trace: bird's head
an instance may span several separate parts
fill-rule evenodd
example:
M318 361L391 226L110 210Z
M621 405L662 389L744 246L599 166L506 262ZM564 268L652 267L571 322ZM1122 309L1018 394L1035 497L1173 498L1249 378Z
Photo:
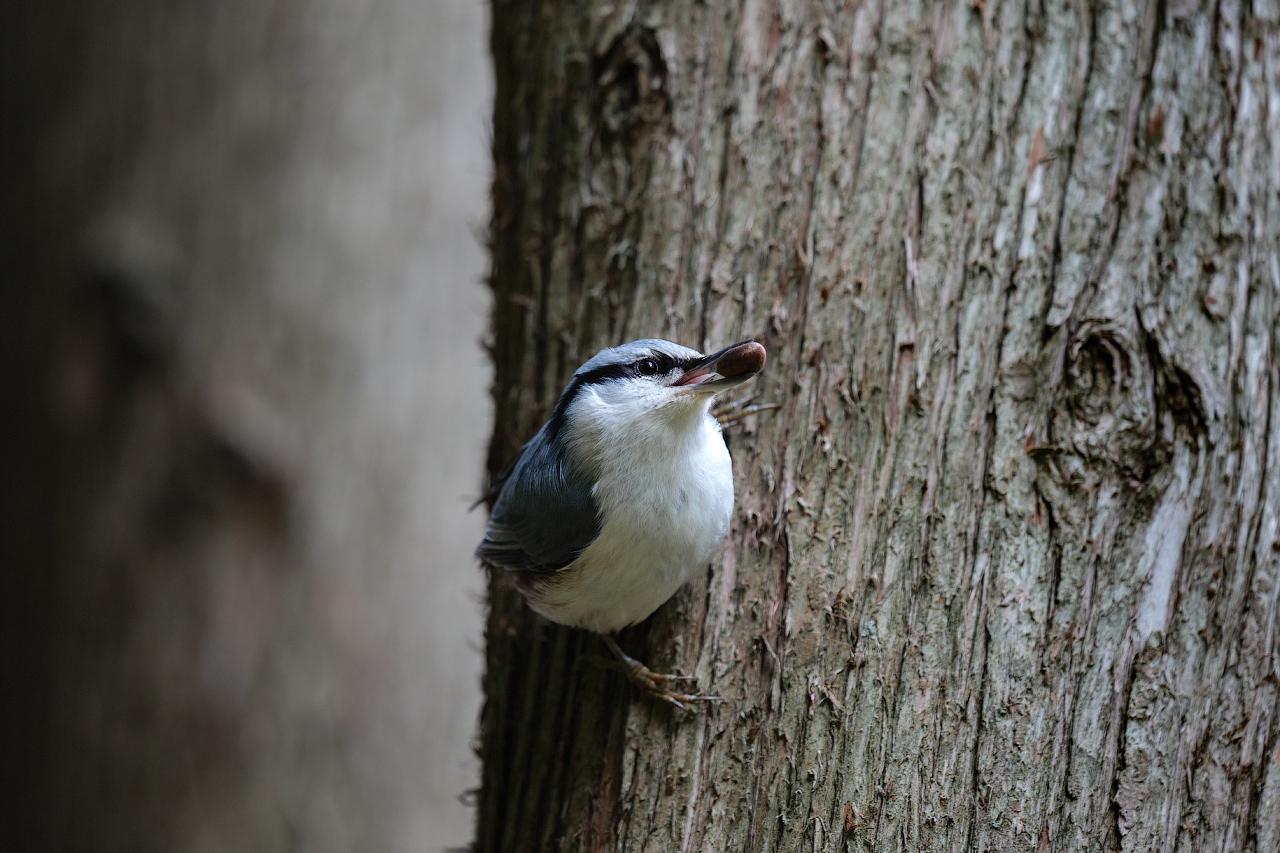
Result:
M581 427L588 427L590 432L626 428L639 422L660 420L677 423L699 418L707 411L715 394L751 379L761 371L766 360L765 347L753 341L740 342L710 355L664 340L644 339L603 350L581 366L566 389L558 409Z

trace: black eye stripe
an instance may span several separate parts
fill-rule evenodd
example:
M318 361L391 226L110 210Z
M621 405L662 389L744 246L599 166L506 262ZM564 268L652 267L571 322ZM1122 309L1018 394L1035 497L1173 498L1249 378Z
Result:
M574 381L584 386L603 383L615 379L669 373L684 363L668 355L657 353L636 360L628 364L614 364L602 366L577 376ZM646 373L641 370L641 364L647 361L653 362L657 369L652 373Z
M605 365L574 376L563 391L545 427L549 435L553 436L558 434L564 423L568 408L584 387L607 382L614 379L639 377L637 366L639 360L628 364L617 364ZM703 357L678 358L660 352L645 357L651 359L658 365L658 373L666 374L676 369L687 370L701 361Z
M576 384L580 386L599 384L615 379L633 376L633 365L627 364L614 364L602 366L581 374L575 377L572 384Z
M701 361L701 357L679 358L663 353L653 353L641 357L630 363L605 365L575 376L566 392L572 391L571 398L581 387L598 384L621 378L633 378L646 375L640 371L640 363L647 360L654 362L657 367L656 374L647 375L667 374L677 369L688 369Z
M637 373L644 375L666 374L675 369L677 363L675 359L669 355L660 353L656 353L638 360L634 363ZM646 362L651 362L655 369L650 373L646 373L642 367L646 365Z

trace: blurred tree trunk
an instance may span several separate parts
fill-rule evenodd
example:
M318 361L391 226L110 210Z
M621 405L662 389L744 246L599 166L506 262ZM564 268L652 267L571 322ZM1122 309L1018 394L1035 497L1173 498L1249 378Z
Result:
M479 577L465 568L483 519L466 513L483 449L487 374L477 339L484 331L483 248L472 229L483 217L487 158L480 141L488 94L481 0L350 2L342 0L19 0L0 29L4 125L0 129L0 376L5 406L0 487L3 797L0 848L5 851L419 851L466 843L473 816L457 795L476 783L470 743L479 702Z
M495 0L492 50L497 64L493 260L496 429L488 462L495 471L541 423L573 368L601 346L652 335L707 349L754 336L771 352L757 392L782 408L730 431L739 504L722 556L622 644L660 668L690 671L725 702L683 717L633 695L620 676L589 665L601 642L535 618L501 576L491 579L479 850L1280 850L1280 201L1280 12L1275 4L1138 4L673 2L567 4Z

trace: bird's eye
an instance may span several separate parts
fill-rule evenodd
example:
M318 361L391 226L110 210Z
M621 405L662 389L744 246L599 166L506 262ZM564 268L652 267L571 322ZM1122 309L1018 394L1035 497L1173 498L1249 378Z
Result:
M650 358L639 360L636 364L637 369L640 375L647 376L651 376L658 373L658 366L655 360Z

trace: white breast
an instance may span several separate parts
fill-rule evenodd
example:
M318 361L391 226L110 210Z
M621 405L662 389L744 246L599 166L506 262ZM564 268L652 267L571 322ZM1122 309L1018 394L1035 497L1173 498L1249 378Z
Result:
M531 608L553 621L602 633L611 632L643 620L674 594L694 568L709 560L726 533L734 504L731 461L717 422L707 414L705 406L663 407L641 422L613 423L604 403L591 394L584 394L576 418L571 410L568 427L575 432L571 444L583 457L577 460L599 478L593 492L604 522L599 537L571 564L527 593Z

